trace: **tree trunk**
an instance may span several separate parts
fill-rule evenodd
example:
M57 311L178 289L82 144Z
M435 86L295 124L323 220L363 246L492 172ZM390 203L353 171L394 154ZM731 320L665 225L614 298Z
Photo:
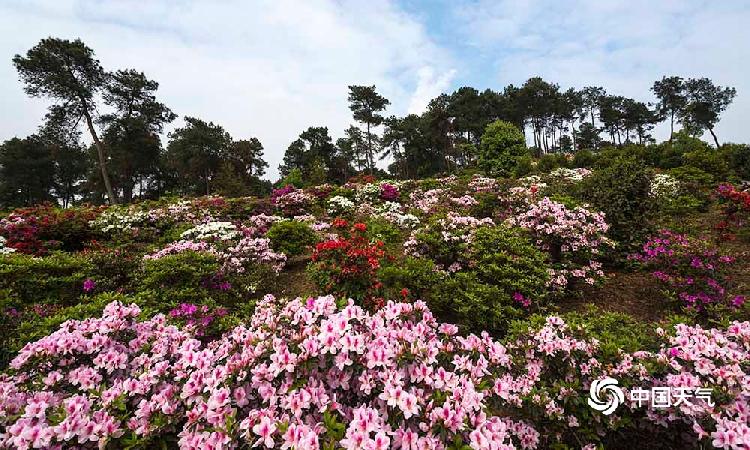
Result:
M373 175L373 156L371 139L370 128L370 124L371 123L367 122L367 128L368 150L368 155L367 155L369 170L369 175Z
M109 200L111 204L117 204L118 202L116 197L113 191L106 167L106 163L103 144L99 139L95 129L94 128L92 119L87 109L84 106L84 116L86 120L87 126L97 149L98 158L101 172Z
M708 128L715 142L717 150L718 148L719 150L720 145L716 135L713 130L713 128Z
M670 127L670 136L669 141L671 142L673 137L674 131L674 111L671 112Z

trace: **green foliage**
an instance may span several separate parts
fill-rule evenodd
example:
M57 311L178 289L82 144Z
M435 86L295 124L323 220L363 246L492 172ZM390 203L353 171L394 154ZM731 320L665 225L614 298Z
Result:
M494 176L507 176L511 175L518 164L518 158L528 154L525 141L525 137L521 131L514 125L508 122L497 120L487 126L481 139L481 144L478 150L478 166L489 175Z
M265 235L270 239L272 248L289 256L294 256L302 254L306 252L308 248L317 242L317 237L308 224L296 221L280 221L273 224Z
M50 150L37 137L30 137L25 139L14 138L4 142L0 147L0 205L5 207L14 206L29 206L51 200L55 170L54 164Z
M538 161L536 168L537 172L542 173L547 173L555 169L566 166L568 162L564 154L558 153L550 153L542 156Z
M575 153L572 160L570 164L572 168L588 168L593 167L597 160L597 156L590 150L586 149L583 149L576 152Z
M175 171L177 185L185 192L196 194L211 194L210 182L219 170L232 142L230 135L219 125L192 117L185 117L185 126L177 129L170 134L170 139L165 156L167 165Z
M378 273L378 277L383 284L384 297L390 299L399 299L404 298L418 300L430 300L434 288L443 278L435 269L434 263L427 259L411 257L405 257L382 267Z
M750 146L742 144L726 144L721 148L724 154L728 155L729 163L731 169L733 173L733 176L740 180L750 180Z
M658 339L654 332L653 325L623 313L603 311L593 305L589 305L589 307L579 312L569 312L560 316L575 334L597 339L600 343L601 362L616 361L621 352L650 351L658 351ZM547 315L536 314L524 319L513 322L504 341L509 342L528 337L529 328L538 329L544 325Z
M178 254L168 255L158 259L144 261L138 287L139 291L146 293L150 304L164 312L181 303L194 303L199 304L210 298L221 295L221 291L213 288L216 280L215 278L221 267L215 257L207 253L186 251Z
M305 186L301 169L297 167L290 169L288 174L281 179L277 184L277 185L281 187L289 185L293 185L294 187L299 189Z
M7 290L7 296L12 299L12 304L18 307L40 303L52 303L64 305L70 305L76 303L79 297L83 292L83 282L92 272L93 268L90 262L84 256L64 253L53 253L46 257L42 258L19 254L6 255L0 259L0 290Z
M662 205L662 210L667 217L677 217L696 212L705 212L709 206L714 186L713 176L693 166L682 166L668 171L668 174L674 177L681 184L676 197L668 201L666 205Z
M521 317L524 313L524 307L513 298L516 293L534 302L534 307L543 303L546 296L548 278L546 256L540 251L526 238L514 230L499 226L497 227L482 227L477 230L470 250L469 260L474 262L471 268L448 276L434 288L430 303L437 313L472 330L487 330L502 331L511 320Z
M727 180L729 175L729 161L725 154L719 150L708 148L697 149L683 155L684 165L702 170L707 173L711 174L716 180Z
M610 226L609 235L620 244L618 249L623 252L627 252L642 242L644 237L649 232L654 210L654 202L650 195L651 171L640 161L634 158L619 157L613 161L609 167L597 170L582 183L585 199L592 203L595 208L605 213L607 222Z

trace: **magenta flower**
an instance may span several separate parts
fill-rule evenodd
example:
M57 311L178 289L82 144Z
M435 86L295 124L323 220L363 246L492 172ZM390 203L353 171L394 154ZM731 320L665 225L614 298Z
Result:
M95 288L97 283L93 280L89 278L87 278L83 283L83 291L87 293L88 293L92 292Z

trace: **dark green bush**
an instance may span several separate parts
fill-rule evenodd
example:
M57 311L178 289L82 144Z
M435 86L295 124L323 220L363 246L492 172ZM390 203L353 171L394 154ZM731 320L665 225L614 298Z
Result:
M83 283L92 273L93 268L89 260L84 256L78 254L56 253L41 258L19 254L6 255L0 259L0 290L7 290L7 297L13 300L14 306L21 307L37 303L52 303L64 305L70 305L76 303L78 298L83 292Z
M573 168L589 168L594 166L597 160L597 156L591 151L586 149L582 149L575 152L572 160L569 165Z
M742 144L725 144L722 149L724 154L728 155L730 168L733 173L733 176L740 180L750 180L750 146Z
M265 235L270 239L272 248L289 256L293 256L302 254L311 246L317 242L318 238L308 224L296 221L281 221L273 224Z
M224 280L217 279L221 266L215 257L207 253L187 251L177 254L165 256L159 259L145 261L139 278L138 289L149 300L149 304L164 312L181 303L202 303L217 296L222 296L226 294L217 286Z
M524 236L515 231L502 226L481 228L476 231L468 257L474 264L467 270L448 275L434 287L434 292L428 301L438 314L471 330L477 331L481 330L502 331L510 321L523 316L527 309L514 296L518 294L531 301L531 309L544 304L547 292L548 272L545 254L540 251Z
M435 285L440 282L442 278L436 270L433 262L427 259L411 257L407 257L392 262L379 269L378 277L383 284L384 297L390 299L400 299L404 298L415 300L422 300L429 301L431 293ZM402 291L406 288L406 292Z
M606 214L606 221L610 226L609 235L619 243L618 249L622 252L628 252L635 246L640 244L651 229L655 205L650 193L652 170L646 167L642 161L632 157L621 157L616 159L607 167L597 170L582 183L583 195L587 201L591 202L595 208Z
M552 153L544 155L539 159L536 167L536 171L540 173L547 173L557 168L564 167L566 166L568 162L566 156L561 153Z
M683 155L684 165L694 167L712 175L716 180L726 180L729 178L730 170L728 157L724 152L711 148L702 148Z

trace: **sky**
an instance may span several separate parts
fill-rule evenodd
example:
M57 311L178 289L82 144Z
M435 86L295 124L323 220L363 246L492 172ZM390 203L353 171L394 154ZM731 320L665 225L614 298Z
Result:
M499 90L511 83L519 85L532 76L540 76L565 88L603 85L609 92L653 103L650 86L664 75L711 78L718 85L736 87L738 94L715 130L723 142L748 142L746 121L750 114L750 1L639 0L617 1L601 0L380 0L224 0L220 1L174 0L123 1L105 0L0 0L0 140L32 134L42 122L49 101L26 97L11 61L14 55L24 53L44 37L80 38L91 47L106 70L135 68L160 83L157 97L181 117L169 129L182 125L183 116L193 116L222 125L236 139L256 137L262 141L270 168L266 177L274 180L286 147L308 126L327 126L335 140L353 122L347 101L348 84L373 85L392 102L385 114L421 113L431 98L464 86ZM666 126L658 127L655 134L658 139L666 138Z

